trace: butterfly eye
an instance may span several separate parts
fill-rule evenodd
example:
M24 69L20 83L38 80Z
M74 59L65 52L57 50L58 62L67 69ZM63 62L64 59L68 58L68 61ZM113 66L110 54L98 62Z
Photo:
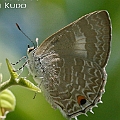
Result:
M84 96L79 96L81 95L77 96L77 101L79 105L84 105L86 102L86 100Z
M28 44L28 48L27 52L29 53L35 49L34 47L30 47Z

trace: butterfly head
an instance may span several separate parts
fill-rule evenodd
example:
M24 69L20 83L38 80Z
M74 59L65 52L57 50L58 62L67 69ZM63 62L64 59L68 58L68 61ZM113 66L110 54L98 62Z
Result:
M35 49L34 45L33 47L30 47L28 44L27 55L29 55L32 51L36 50Z
M36 38L36 42L37 46L34 46L36 45L32 42L33 43L33 47L31 47L28 45L27 53L28 57L31 52L32 54L34 50L34 53L38 47L38 38Z

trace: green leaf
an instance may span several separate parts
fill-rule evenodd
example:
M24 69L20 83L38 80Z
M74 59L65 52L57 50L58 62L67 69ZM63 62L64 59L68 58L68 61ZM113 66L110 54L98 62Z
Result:
M1 92L0 93L0 117L5 117L7 113L14 110L15 108L16 103L16 99L12 92L9 90L7 89Z

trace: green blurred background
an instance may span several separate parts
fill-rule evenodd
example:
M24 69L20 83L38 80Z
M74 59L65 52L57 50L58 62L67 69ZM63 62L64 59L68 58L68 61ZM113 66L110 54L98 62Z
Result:
M17 22L25 33L34 41L37 36L40 43L46 38L58 30L82 16L88 13L98 10L108 10L111 18L113 31L112 32L112 45L111 56L107 67L106 68L108 75L108 81L106 87L106 91L102 98L103 104L99 104L97 108L93 108L94 114L88 112L88 118L84 115L78 116L79 120L120 120L120 39L120 0L17 0L0 0L1 7L0 10L0 63L2 63L2 67L1 67L0 71L3 75L3 81L8 80L9 76L8 70L6 66L5 58L8 58L12 62L16 62L20 58L26 54L27 46L29 43L32 47L32 43L16 28L15 23ZM36 99L33 100L34 92L24 88L18 86L14 86L10 88L16 97L17 103L15 111L8 114L6 120L61 120L65 120L65 119L58 110L54 110L47 102L45 98L42 94L37 94ZM13 4L16 3L27 4L27 8L23 9L16 9L4 8L4 4L5 2ZM28 72L26 68L21 76L27 76ZM31 76L30 80L34 82ZM21 66L23 62L21 62L20 65Z

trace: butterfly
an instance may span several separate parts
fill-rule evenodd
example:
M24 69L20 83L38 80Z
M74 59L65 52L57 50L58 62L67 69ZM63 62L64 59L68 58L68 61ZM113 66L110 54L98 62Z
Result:
M58 108L65 117L69 119L74 118L77 120L77 116L82 114L86 114L88 111L93 112L91 108L95 107L98 103L102 103L101 98L104 92L107 76L105 69L110 55L111 41L111 21L108 12L104 10L97 11L88 14L82 17L70 24L60 30L49 37L45 40L43 42L40 46L34 47L29 47L27 51L28 58L27 62L27 66L34 79L38 84L42 90L46 97L48 102L52 105L52 107L56 109Z

